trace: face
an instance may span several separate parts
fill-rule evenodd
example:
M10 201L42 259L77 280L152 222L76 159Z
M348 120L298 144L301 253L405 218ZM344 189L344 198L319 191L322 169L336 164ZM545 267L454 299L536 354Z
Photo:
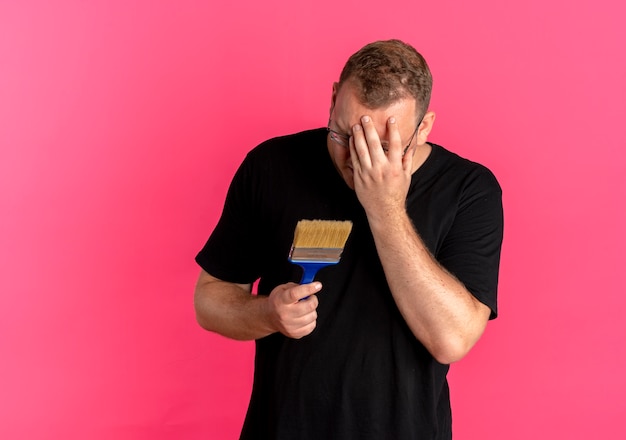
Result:
M375 109L371 109L361 104L355 89L351 82L346 82L338 89L336 84L334 85L330 116L330 129L334 132L344 136L331 135L327 136L327 146L332 162L350 189L354 189L354 182L350 150L340 138L348 139L352 133L352 127L360 122L361 117L365 115L370 116L375 125L383 147L388 141L387 132L387 121L392 115L396 118L404 146L413 145L419 141L419 136L414 136L418 122L415 99L409 98L397 101L386 107Z

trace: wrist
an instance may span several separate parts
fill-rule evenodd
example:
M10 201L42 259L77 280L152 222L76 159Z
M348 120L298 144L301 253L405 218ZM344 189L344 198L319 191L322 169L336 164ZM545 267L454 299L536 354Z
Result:
M396 206L379 206L373 210L366 210L366 214L370 227L373 232L376 230L387 231L401 229L407 224L411 223L405 208Z
M279 330L276 324L276 315L274 312L274 308L272 304L272 300L270 296L257 296L256 303L259 320L258 318L257 322L261 325L259 330L267 335L275 333L279 331Z

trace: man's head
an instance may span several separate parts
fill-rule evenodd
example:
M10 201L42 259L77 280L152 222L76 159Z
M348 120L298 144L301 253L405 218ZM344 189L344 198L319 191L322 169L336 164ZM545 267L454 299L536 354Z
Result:
M341 73L338 85L339 89L345 82L349 81L358 89L360 102L368 108L378 108L385 107L399 99L411 97L415 99L421 116L427 111L432 89L432 77L426 61L413 47L398 40L376 41L365 46L349 58Z
M333 84L333 88L328 126L329 134L327 141L328 150L334 165L349 187L354 189L353 164L350 155L350 144L355 124L360 124L361 118L366 115L370 117L378 134L375 144L381 146L383 150L388 151L390 139L386 128L389 120L392 116L396 121L404 154L410 153L414 169L420 166L430 150L426 143L436 115L428 109L432 87L432 78L428 67L423 57L412 47L398 40L376 41L367 45L349 58L340 76L339 82Z

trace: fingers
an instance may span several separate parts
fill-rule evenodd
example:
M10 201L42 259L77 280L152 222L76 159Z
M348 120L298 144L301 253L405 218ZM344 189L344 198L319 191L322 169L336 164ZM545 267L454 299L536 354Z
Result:
M404 151L402 145L402 140L398 125L395 117L390 117L387 121L387 141L383 143L380 138L375 125L370 116L362 116L359 124L355 124L352 128L351 147L351 156L353 160L353 166L359 165L363 168L367 168L379 161L395 161L400 162Z
M366 115L361 117L361 123L353 125L353 137L352 135L356 157L361 167L366 168L370 167L373 161L384 156L384 152L378 133L374 124L370 117Z
M301 285L293 283L289 283L284 286L289 286L286 290L284 295L281 295L281 299L284 304L293 304L297 303L301 300L306 298L320 291L322 287L321 283L318 282L314 282L309 284L303 284Z
M403 151L401 135L395 117L390 117L387 122L387 129L389 141L388 154L388 159L393 162L401 160L403 155Z
M350 145L350 158L352 162L354 189L361 204L369 215L384 215L390 209L404 208L406 199L411 180L411 173L413 165L413 155L404 154L404 149L399 120L392 116L387 119L384 128L380 129L380 124L375 123L373 118L366 115L360 118L360 122L354 125ZM381 131L383 138L379 137L377 126ZM409 144L413 142L405 140Z
M276 330L288 337L299 339L311 333L316 328L318 299L315 294L321 290L322 285L318 282L301 285L290 283L276 287L269 296L268 300L270 304L271 315L271 319Z
M350 149L352 164L354 169L368 168L371 167L371 157L369 149L370 148L364 133L363 128L360 124L357 124L352 127L353 135L350 139Z

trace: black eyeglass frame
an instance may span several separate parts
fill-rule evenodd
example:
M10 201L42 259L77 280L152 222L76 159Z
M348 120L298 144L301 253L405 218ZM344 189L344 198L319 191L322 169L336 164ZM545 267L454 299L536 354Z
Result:
M343 134L336 131L330 128L330 125L333 119L329 118L328 123L327 130L329 134L332 141L345 148L349 148L349 140L352 135ZM422 116L417 125L409 141L408 145L404 148L403 153L403 157L410 147L417 132L423 120L424 116ZM388 148L382 146L383 150L388 153Z

